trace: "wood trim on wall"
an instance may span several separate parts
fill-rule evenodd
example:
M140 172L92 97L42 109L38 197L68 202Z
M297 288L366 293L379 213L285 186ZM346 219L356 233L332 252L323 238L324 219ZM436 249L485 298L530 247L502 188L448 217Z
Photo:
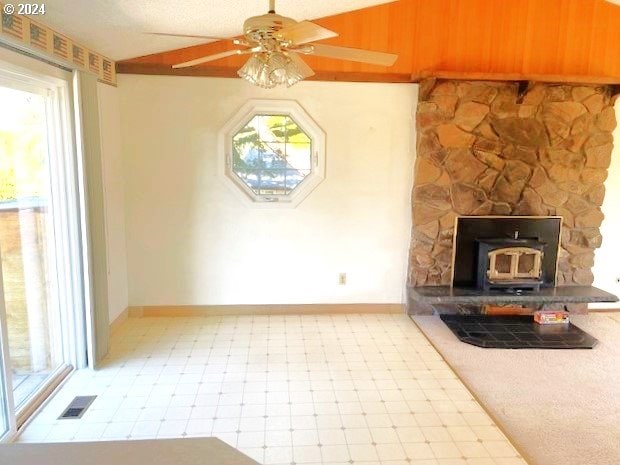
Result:
M118 331L126 321L129 317L129 306L110 323L110 335L112 335Z
M441 79L483 81L519 81L557 83L586 84L614 85L620 83L620 78L603 76L575 75L499 73L446 71L435 71L429 70L414 74L402 73L381 73L334 71L319 71L311 77L304 80L309 81L354 82L409 83L417 83L426 79ZM142 63L122 62L117 64L117 74L124 74L172 76L239 78L235 68L217 67L201 67L173 69L170 65L158 63Z
M396 314L405 314L405 304L360 303L362 304L314 304L250 305L197 305L175 306L141 306L129 307L126 311L129 318L152 317L193 317L216 316L239 316L262 315L298 315L321 314L364 314L373 313ZM118 322L119 317L114 323Z
M612 313L616 314L620 313L620 307L615 307L611 306L607 308L594 308L588 307L588 313L601 313L603 314L608 313Z
M238 78L237 72L237 68L217 67L198 67L173 69L170 65L155 63L140 63L124 62L117 64L117 73L122 74L154 75L175 76L208 77ZM305 80L312 81L332 81L355 82L376 82L407 83L412 82L412 76L408 73L380 73L358 72L319 71L313 76Z

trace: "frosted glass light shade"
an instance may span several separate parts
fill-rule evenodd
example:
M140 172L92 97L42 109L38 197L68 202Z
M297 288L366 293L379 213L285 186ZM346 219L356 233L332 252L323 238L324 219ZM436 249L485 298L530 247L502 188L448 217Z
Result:
M268 57L264 56L264 54L253 54L238 72L238 75L247 81L254 85L265 88L272 88L276 86L276 83L270 79L268 65Z
M254 85L265 88L272 88L278 85L286 85L288 88L303 79L303 75L297 65L287 56L281 52L271 52L267 53L260 53L252 55L238 72L239 76Z

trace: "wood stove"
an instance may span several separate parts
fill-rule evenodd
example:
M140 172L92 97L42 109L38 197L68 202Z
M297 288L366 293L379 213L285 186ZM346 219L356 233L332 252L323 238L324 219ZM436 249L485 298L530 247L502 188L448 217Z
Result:
M458 217L456 223L453 258L453 287L477 288L483 291L499 291L510 292L539 291L541 287L555 287L560 234L562 221L561 217L497 217L488 217Z

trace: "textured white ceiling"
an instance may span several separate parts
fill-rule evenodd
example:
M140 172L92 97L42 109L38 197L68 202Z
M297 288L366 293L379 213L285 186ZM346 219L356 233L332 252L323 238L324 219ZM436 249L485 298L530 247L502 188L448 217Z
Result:
M143 32L161 32L230 37L241 33L243 21L248 17L267 13L269 0L46 0L46 14L41 19L45 24L114 60L119 60L183 47L206 42L201 40L148 36ZM395 0L281 0L276 2L277 13L299 20L318 18L389 2Z

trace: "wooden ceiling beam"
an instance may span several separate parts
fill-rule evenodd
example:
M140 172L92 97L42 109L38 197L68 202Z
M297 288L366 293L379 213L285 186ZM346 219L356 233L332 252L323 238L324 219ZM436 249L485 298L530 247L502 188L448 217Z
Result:
M444 71L428 71L416 74L398 73L380 73L329 71L318 71L316 75L306 79L313 81L383 82L394 83L416 83L429 78L442 79L478 81L493 81L540 82L582 84L620 85L620 77L616 78L604 76L568 75L531 75L495 73L450 72ZM168 65L157 63L128 63L122 62L117 64L117 73L126 74L181 76L206 77L217 77L234 78L238 77L236 68L227 67L203 66L175 69Z
M184 68L174 69L167 65L155 63L120 63L117 67L117 73L126 74L155 75L178 76L209 77L219 77L234 78L238 77L236 68L209 66L211 67L200 66L189 68ZM407 73L379 73L357 72L318 71L315 75L306 79L310 81L333 81L356 82L374 82L407 83L411 82L411 75Z

